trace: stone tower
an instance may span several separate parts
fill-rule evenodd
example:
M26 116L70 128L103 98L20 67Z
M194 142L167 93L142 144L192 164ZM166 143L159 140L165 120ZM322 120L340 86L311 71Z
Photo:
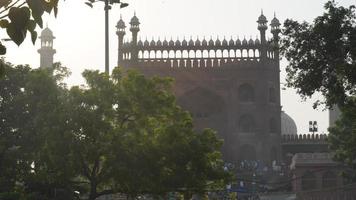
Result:
M217 131L220 138L224 139L223 154L226 161L235 163L241 160L262 160L266 161L279 160L281 153L281 117L278 38L280 22L275 17L271 23L271 30L273 37L269 42L266 38L266 32L268 28L268 21L262 13L257 22L260 33L260 39L229 39L204 39L194 38L173 41L173 39L167 40L137 40L140 22L135 14L130 23L132 35L132 40L124 43L125 23L120 19L117 26L117 32L119 44L118 64L126 69L137 69L147 76L169 76L175 79L174 91L178 102L184 109L189 110L193 117L195 129L211 128Z
M41 42L41 48L37 50L40 55L40 68L45 68L52 67L53 63L53 57L57 50L53 49L53 41L55 38L53 35L52 31L47 27L41 32L40 38Z

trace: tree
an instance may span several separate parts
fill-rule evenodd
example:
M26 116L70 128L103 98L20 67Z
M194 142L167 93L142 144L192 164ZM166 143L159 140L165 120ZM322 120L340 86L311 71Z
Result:
M51 197L51 190L63 183L61 181L67 177L52 174L47 172L45 167L41 164L47 158L43 155L48 155L46 145L48 137L48 127L54 127L58 122L57 112L62 103L61 98L64 88L58 84L63 77L66 76L66 70L58 64L55 65L54 72L52 76L52 70L42 69L33 70L28 66L18 66L14 67L7 63L3 63L7 72L2 80L0 79L0 157L0 195L5 196L10 199L44 199Z
M155 78L149 79L138 73L130 71L126 74L122 73L119 69L115 69L111 77L106 74L95 71L85 71L83 75L87 82L87 88L74 87L69 91L67 112L69 118L66 120L70 129L65 133L70 150L67 154L74 155L66 161L72 162L78 173L77 180L81 180L81 185L88 189L88 200L93 200L102 195L118 192L134 197L141 194L164 195L171 191L190 192L203 192L210 184L224 181L229 176L223 169L223 164L219 150L222 143L211 130L207 130L200 134L194 133L191 116L176 105L175 98L170 89L171 83L170 79Z
M352 98L353 103L352 106L344 106L342 109L342 113L340 119L336 121L336 125L329 128L330 134L328 139L330 144L331 149L335 151L335 158L340 161L344 163L352 169L356 170L355 156L356 152L355 143L356 145L356 105L356 97ZM356 175L355 171L348 174L348 178L352 180L356 180Z
M348 100L347 96L354 96L356 93L356 49L355 6L351 6L347 8L339 6L333 1L329 1L325 5L326 12L321 16L315 18L314 23L309 23L305 22L301 23L293 20L287 19L284 24L283 36L281 42L281 51L288 61L287 70L287 86L295 88L300 95L304 97L311 97L314 93L319 92L325 97L325 102L316 102L315 106L321 103L326 103L327 107L336 104L343 106Z
M15 199L74 199L76 190L89 200L93 200L100 196L119 192L134 197L143 194L163 196L170 192L182 192L187 198L193 193L201 193L210 188L222 187L230 175L223 170L223 162L219 151L222 143L210 129L197 134L193 129L192 120L189 114L176 105L175 98L170 89L172 80L165 78L146 78L141 74L132 71L125 73L116 68L111 76L97 71L85 71L83 75L87 82L86 86L74 86L69 91L61 81L68 73L66 69L57 64L53 70L43 69L32 70L27 66L15 66L5 65L8 72L0 82L1 89L0 112L0 177L1 181L0 194Z
M314 108L323 103L328 107L338 106L342 111L342 118L337 122L335 127L330 128L329 142L337 160L345 163L356 170L355 159L356 151L355 146L356 128L356 118L355 114L356 108L356 21L355 5L346 8L338 5L333 1L328 1L325 5L326 10L324 14L316 18L313 23L309 23L305 22L301 23L293 20L286 20L284 24L283 36L281 43L282 52L289 62L287 69L287 81L289 86L297 89L297 91L303 98L310 97L316 93L320 93L325 97L325 101L315 101Z

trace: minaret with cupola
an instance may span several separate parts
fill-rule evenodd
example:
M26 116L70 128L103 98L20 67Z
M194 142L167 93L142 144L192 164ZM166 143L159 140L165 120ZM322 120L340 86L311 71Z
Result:
M258 30L260 31L261 47L261 60L265 60L267 57L266 39L266 31L268 27L267 25L268 21L266 17L264 15L262 10L257 22L258 24Z
M125 33L126 26L125 22L122 20L122 16L120 16L120 20L118 21L117 26L116 25L117 30L116 34L118 35L118 64L123 60L123 53L120 47L124 46L123 45L124 35L125 37L126 31Z
M279 61L279 45L278 47L279 39L279 33L281 32L280 25L281 25L279 21L276 17L276 14L274 14L274 18L272 20L270 25L271 27L271 32L273 36L273 43L275 48L274 51L274 58Z
M140 30L139 26L140 24L139 20L136 15L136 13L135 13L130 22L131 28L130 26L130 30L132 33L132 53L131 58L133 61L137 61L138 57L138 51L137 47L138 33Z
M53 36L53 32L47 27L41 32L41 34L39 38L41 41L41 48L37 50L40 55L40 68L51 68L53 65L53 57L56 52L56 51L53 47L53 40L56 38Z

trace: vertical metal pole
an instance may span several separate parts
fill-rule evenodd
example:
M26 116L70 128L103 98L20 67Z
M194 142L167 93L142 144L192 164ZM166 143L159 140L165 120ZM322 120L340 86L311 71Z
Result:
M108 75L110 73L109 64L109 32L108 28L109 20L109 0L105 0L105 32L105 71Z

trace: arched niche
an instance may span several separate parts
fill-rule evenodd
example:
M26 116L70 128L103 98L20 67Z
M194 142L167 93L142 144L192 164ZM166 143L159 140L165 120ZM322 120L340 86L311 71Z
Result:
M278 128L276 119L272 117L269 121L269 132L273 134L277 133L278 132Z
M253 133L255 129L255 121L252 115L247 114L243 114L245 115L240 116L238 122L238 129L240 133Z
M169 55L169 58L176 58L176 55L174 50L170 50L169 53L168 57Z
M216 56L217 58L221 58L223 54L222 52L223 51L219 49L219 50L216 51Z
M253 102L255 98L254 90L253 86L247 83L243 83L245 84L241 84L238 89L238 97L240 102Z
M150 58L149 55L149 51L145 50L143 53L143 58L145 59L149 59Z
M182 53L179 49L177 52L176 50L176 58L181 59L182 57Z
M196 56L195 51L194 50L190 50L189 53L188 57L191 58L195 58Z
M196 53L196 58L202 58L203 56L203 55L201 50L197 50Z
M202 55L203 53L203 58L209 58L209 51L207 50L203 50L203 51Z
M224 58L228 58L229 56L229 51L226 49L224 49L222 53L222 57Z
M144 52L140 51L138 53L138 58L141 59L143 58L143 53Z
M191 114L194 120L195 127L200 130L207 128L211 128L217 131L220 136L224 138L223 134L226 132L227 123L226 106L224 99L213 91L206 88L201 87L197 87L184 93L177 98L177 102L183 109L188 110Z
M156 58L158 59L162 59L162 52L160 50L156 52Z
M153 49L152 51L151 49L149 57L154 59L155 57L156 59L156 53Z
M233 58L237 55L236 54L235 50L231 49L229 52L229 57Z

